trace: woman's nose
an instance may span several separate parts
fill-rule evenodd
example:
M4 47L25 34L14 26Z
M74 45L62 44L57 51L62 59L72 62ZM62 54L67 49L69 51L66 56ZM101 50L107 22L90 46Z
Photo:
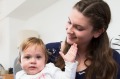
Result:
M67 26L66 29L67 33L73 34L73 26L71 25Z

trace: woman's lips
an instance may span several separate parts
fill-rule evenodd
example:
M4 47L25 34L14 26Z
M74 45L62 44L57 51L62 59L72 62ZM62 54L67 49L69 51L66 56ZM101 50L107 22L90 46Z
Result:
M67 38L71 39L75 39L77 37L73 36L69 36L68 34Z

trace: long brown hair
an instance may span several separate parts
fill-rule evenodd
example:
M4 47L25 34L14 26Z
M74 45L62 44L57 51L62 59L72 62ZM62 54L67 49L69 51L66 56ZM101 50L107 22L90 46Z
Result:
M87 67L86 71L86 75L85 79L116 79L117 75L117 71L118 69L117 64L113 58L113 56L112 49L110 48L108 36L106 31L109 25L111 18L111 14L110 9L107 3L102 0L82 0L78 2L74 5L73 9L77 9L80 12L85 16L89 18L91 23L93 26L93 31L97 31L104 28L105 31L97 38L92 38L92 39L88 47L89 51L86 56L87 59L84 62ZM57 61L56 60L56 65L60 67L61 68L65 67L63 66L65 65L63 60L62 57L59 57ZM64 50L64 53L66 53L70 46L70 45L66 43L65 47L66 46ZM91 65L87 66L86 61L87 61L89 60L91 61Z

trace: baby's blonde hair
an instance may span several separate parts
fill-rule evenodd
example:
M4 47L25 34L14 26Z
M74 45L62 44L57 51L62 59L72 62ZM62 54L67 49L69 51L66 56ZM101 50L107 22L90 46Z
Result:
M45 44L43 42L40 38L34 37L30 37L28 38L22 42L19 48L19 62L21 62L21 53L25 50L30 46L34 45L39 46L42 48L43 52L45 55L45 61L47 64L48 56Z

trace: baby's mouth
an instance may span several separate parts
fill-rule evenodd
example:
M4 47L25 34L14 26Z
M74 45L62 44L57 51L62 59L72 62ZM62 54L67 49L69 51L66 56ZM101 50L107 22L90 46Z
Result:
M30 65L29 69L33 70L37 68L35 66L31 66Z

